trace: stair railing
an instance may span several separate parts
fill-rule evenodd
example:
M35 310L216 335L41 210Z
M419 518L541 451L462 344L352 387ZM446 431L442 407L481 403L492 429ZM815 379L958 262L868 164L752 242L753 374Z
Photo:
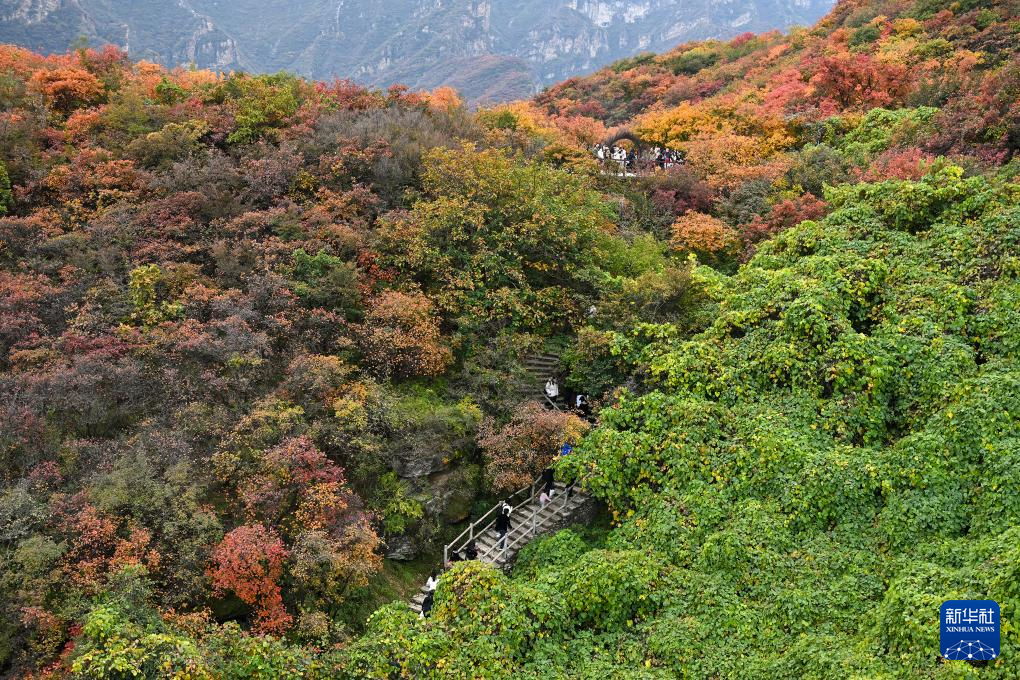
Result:
M514 537L512 531L508 531L505 545L500 549L498 541L493 543L490 547L479 553L479 559L486 558L494 558L497 554L500 556L505 555L508 550L515 548L525 539L529 539L535 535L537 526L536 517L542 508L537 508L532 506L530 519L522 524L526 529L518 532ZM532 497L529 502L533 501L535 497Z
M498 548L498 542L494 542L490 547L479 553L478 559L494 557L505 555L507 551L527 543L530 539L536 536L542 523L538 521L538 517L547 509L554 509L557 499L552 499L543 507L540 503L534 504L535 499L540 497L540 491L536 490L526 503L532 503L530 518L517 526L525 528L514 535L513 531L508 532L506 544L502 548ZM569 501L569 487L565 484L563 489L559 491L561 497L559 513L565 512ZM537 487L533 483L532 488Z
M493 528L496 520L495 514L502 506L502 502L494 506L477 520L473 522L460 534L444 547L444 565L449 564L449 556L451 549L459 551L478 536L484 535ZM513 506L527 504L536 497L540 481L538 477L530 486L522 488L506 499ZM524 493L528 494L521 503L517 501Z

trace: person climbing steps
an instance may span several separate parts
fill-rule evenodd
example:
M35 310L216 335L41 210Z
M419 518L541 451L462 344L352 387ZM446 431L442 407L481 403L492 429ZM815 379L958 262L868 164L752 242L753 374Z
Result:
M555 481L555 468L550 465L534 482L507 499L503 500L477 520L450 544L445 546L443 570L452 568L457 561L476 560L505 569L519 549L535 536L561 528L586 501L584 492L570 490L570 495L562 499L562 493L568 490L560 483ZM431 573L428 579L411 600L410 606L415 612L428 611L432 608L440 571L436 570ZM517 515L524 517L512 542L507 537L514 528L511 518ZM558 456L569 455L573 448L569 441L559 449ZM554 496L563 500L555 503L547 502ZM521 500L515 508L510 500Z
M426 618L430 612L434 602L434 591L429 591L423 600L421 606L421 610L419 614L419 618L422 619Z
M540 496L540 505L544 508L554 495L555 485L554 470L550 467L544 470L541 476L541 482L542 490Z
M499 541L499 546L500 550L505 550L507 535L512 527L510 519L510 515L513 509L511 505L504 500L495 522L495 527Z
M546 408L558 408L557 404L560 394L560 390L558 382L555 378L550 376L545 383L545 394L547 398Z

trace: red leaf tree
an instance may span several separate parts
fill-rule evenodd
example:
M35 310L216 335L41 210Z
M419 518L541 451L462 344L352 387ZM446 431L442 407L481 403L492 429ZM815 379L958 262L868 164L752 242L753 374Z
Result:
M909 72L904 66L876 60L865 54L851 54L846 51L820 57L814 65L814 73L809 82L821 98L833 101L843 109L859 107L868 108L893 105L901 101L910 86Z
M308 437L301 436L286 439L280 444L262 455L257 472L242 483L240 490L241 499L247 511L253 516L275 525L291 517L311 488L325 483L339 489L345 484L343 470L325 456ZM338 498L337 504L348 505L346 499Z
M381 541L371 525L371 516L363 510L361 500L346 482L342 468L331 461L306 436L288 438L262 455L257 471L240 486L241 500L250 515L280 529L293 551L292 575L299 590L318 599L336 603L343 599L349 588L367 584L368 576L382 568L381 559L376 551Z
M240 526L227 534L213 552L212 565L208 572L216 594L232 592L242 601L254 608L256 617L255 629L263 633L280 634L287 629L293 620L284 607L279 581L283 572L284 564L289 554L282 540L276 533L260 524Z
M536 476L554 460L561 445L566 441L576 442L588 428L588 424L573 414L544 409L538 402L526 402L516 409L510 422L500 428L492 418L484 421L481 428L479 442L486 455L486 477L492 488L498 491L511 491L531 483Z

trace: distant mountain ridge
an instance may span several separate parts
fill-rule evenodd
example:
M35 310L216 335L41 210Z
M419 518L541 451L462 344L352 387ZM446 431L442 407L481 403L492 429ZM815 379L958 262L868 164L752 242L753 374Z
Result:
M0 40L45 52L62 52L84 36L92 44L112 43L126 49L132 58L150 60L169 66L193 64L201 68L271 72L286 70L318 79L350 77L367 84L384 87L397 81L418 89L451 84L472 100L503 100L530 96L546 85L644 51L661 51L691 39L724 38L741 33L813 23L832 6L831 0L527 0L502 4L487 0L147 0L0 0Z

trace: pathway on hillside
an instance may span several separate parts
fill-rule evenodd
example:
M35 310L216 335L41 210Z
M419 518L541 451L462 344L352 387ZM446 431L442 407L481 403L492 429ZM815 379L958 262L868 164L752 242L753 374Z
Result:
M567 406L562 391L562 384L560 388L560 395L554 400L548 398L545 392L545 382L551 377L556 377L559 371L559 358L556 354L545 353L541 354L532 354L525 359L525 367L533 378L534 389L533 394L535 399L547 407L552 407L563 411Z
M495 529L495 522L501 504L492 507L489 511L473 522L456 538L444 547L443 564L448 565L452 557L474 542L478 553L477 560L506 569L518 551L536 536L553 531L569 523L571 516L589 498L575 490L569 493L562 483L556 482L552 499L543 506L541 500L542 485L538 479L529 486L521 489L505 500L513 506L511 517L511 528L507 535L505 547L501 546ZM559 370L559 358L555 353L531 354L525 361L525 366L534 379L534 397L548 408L564 410L568 407L562 393L555 399L550 399L545 392L545 381L551 377L557 377ZM421 612L421 604L428 591L424 584L411 601L411 608L416 612Z
M569 493L562 483L556 483L552 499L543 506L540 499L542 487L537 479L533 484L518 491L507 500L514 508L511 514L511 528L507 535L505 547L500 546L495 527L495 521L501 505L497 504L480 518L474 522L449 544L444 547L444 564L448 563L455 552L461 551L474 541L478 552L477 560L506 569L517 552L535 537L561 528L570 521L572 515L589 497L576 491ZM411 607L415 612L419 612L428 589L424 585L411 601Z

